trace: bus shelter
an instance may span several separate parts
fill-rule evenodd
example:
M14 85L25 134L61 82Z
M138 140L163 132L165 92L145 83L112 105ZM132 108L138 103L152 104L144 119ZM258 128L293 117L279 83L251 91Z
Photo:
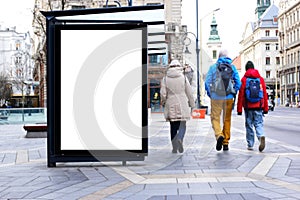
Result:
M124 164L128 161L143 161L148 154L148 136L147 81L147 60L149 54L160 54L167 50L163 39L154 39L153 36L165 35L162 28L155 28L164 26L164 5L157 6L144 6L74 10L41 12L46 17L47 33L47 113L48 138L47 142L48 166L55 167L57 162L83 162L120 161Z

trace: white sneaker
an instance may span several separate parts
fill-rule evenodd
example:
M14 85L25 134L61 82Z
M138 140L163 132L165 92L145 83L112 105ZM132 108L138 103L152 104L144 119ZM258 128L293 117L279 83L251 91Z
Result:
M247 147L247 149L251 151L255 149L252 147Z

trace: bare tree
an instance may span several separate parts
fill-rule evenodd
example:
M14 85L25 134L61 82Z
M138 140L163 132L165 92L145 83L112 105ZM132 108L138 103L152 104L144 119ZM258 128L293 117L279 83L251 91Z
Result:
M35 62L35 68L34 73L35 71L35 76L34 80L40 82L40 85L38 90L37 91L39 96L42 101L41 100L41 105L45 106L44 103L42 96L46 93L46 58L47 51L46 40L46 21L45 17L41 14L40 9L43 9L43 11L53 11L55 6L56 11L57 10L65 10L67 0L44 0L40 2L39 0L36 0L35 5L35 7L33 11L33 31L36 36L37 36L37 40L35 40L36 46L36 51L34 54L33 58ZM38 7L37 5L41 5L43 7Z
M0 102L1 100L3 104L4 103L10 99L12 94L12 89L11 84L9 80L9 77L3 72L1 72L0 75Z

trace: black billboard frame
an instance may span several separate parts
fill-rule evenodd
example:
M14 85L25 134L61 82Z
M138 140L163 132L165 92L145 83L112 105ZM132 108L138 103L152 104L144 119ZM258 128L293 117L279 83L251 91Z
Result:
M57 162L90 162L113 161L122 161L123 165L128 161L143 161L148 154L148 119L147 96L147 23L143 23L142 21L115 21L87 20L78 21L59 20L55 18L62 15L65 16L69 14L73 15L80 14L87 11L83 10L80 12L76 11L42 12L46 16L47 34L47 108L48 134L47 147L48 167L55 167ZM62 79L60 69L61 65L60 30L74 28L93 29L98 30L99 28L104 30L109 29L127 30L134 29L141 29L143 33L142 50L142 78L143 79L142 92L142 150L62 150L60 145L61 129L61 83Z

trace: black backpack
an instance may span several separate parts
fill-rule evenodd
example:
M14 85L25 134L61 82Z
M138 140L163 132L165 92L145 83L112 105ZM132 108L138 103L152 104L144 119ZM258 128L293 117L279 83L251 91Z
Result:
M212 91L216 92L219 96L225 96L229 94L236 94L236 92L234 88L233 74L233 70L231 64L225 63L219 63L217 67L216 74L216 78L212 85L213 85Z

